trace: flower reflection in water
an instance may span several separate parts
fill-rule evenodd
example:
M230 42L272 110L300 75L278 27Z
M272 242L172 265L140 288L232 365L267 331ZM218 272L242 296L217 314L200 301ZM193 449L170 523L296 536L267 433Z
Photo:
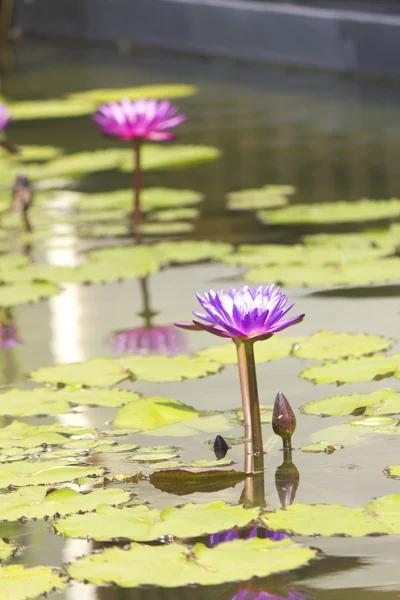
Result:
M298 589L294 587L288 587L286 595L280 595L272 594L260 588L254 584L249 584L249 585L241 589L233 596L228 600L316 600L314 596L303 590Z
M144 355L159 354L165 354L169 356L174 356L184 351L185 347L185 338L182 332L173 325L153 325L153 318L158 314L150 308L150 296L149 292L148 279L140 279L140 285L142 300L142 310L138 315L143 318L143 326L116 332L112 335L112 342L114 349L117 353L128 353Z
M277 532L271 531L263 527L254 527L248 532L244 534L236 529L232 529L222 532L211 534L209 537L209 545L212 547L222 543L232 541L236 539L248 539L257 537L264 539L270 539L274 541L280 541L290 537L289 535L283 532Z
M9 348L17 346L22 344L22 343L18 336L17 329L13 321L11 310L6 308L0 308L0 348Z

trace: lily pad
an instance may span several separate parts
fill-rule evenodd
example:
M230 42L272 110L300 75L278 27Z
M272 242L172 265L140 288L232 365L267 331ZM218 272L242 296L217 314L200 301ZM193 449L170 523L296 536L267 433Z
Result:
M299 204L279 209L266 212L260 211L258 214L259 218L263 223L270 224L314 224L360 222L374 220L389 219L400 215L400 199L392 198L394 199L376 200L363 199L356 202L342 202L307 204Z
M142 356L124 357L119 360L123 370L131 373L134 379L152 382L161 382L180 381L186 379L195 379L219 372L221 368L220 364L208 359L180 355L175 357L157 356Z
M62 153L62 149L58 147L47 145L39 146L41 145L24 145L20 147L21 153L20 158L24 161L45 161L53 159ZM35 196L35 203L37 199Z
M165 461L169 461L173 459L178 458L179 455L175 453L169 453L146 453L142 454L138 453L133 455L127 459L130 462L155 463L157 463Z
M94 513L83 515L73 515L57 522L56 527L58 532L69 537L80 538L89 537L97 541L105 541L121 538L138 541L152 541L170 535L180 538L198 537L216 531L226 530L236 527L243 527L259 517L259 508L245 509L241 506L229 506L223 502L219 501L206 504L187 504L181 508L169 507L162 510L151 509L144 505L121 509L100 505Z
M56 393L51 390L46 388L42 389L27 390L13 389L1 395L0 396L0 414L5 415L9 415L18 417L23 416L46 415L55 415L70 412L70 407L68 402Z
M85 101L93 103L95 109L99 103L117 102L126 97L132 101L145 98L160 98L158 99L186 97L196 94L198 90L196 86L185 84L160 84L156 85L139 86L126 88L113 88L93 89L86 91L72 93L66 98L71 101Z
M261 423L267 424L272 422L273 409L273 405L260 405L260 413ZM244 422L244 415L243 410L239 410L236 412L237 418L240 422Z
M202 544L197 544L191 549L177 543L161 546L145 546L132 543L128 550L117 548L106 549L102 554L93 554L86 556L69 566L68 572L71 577L78 580L86 580L95 584L114 583L121 587L134 587L142 585L157 585L163 587L180 587L197 583L201 585L214 585L230 581L247 580L253 577L264 577L273 573L294 569L305 564L315 557L316 550L303 547L289 540L278 542L265 539L254 538L249 540L237 540L219 545L212 549L208 548Z
M194 419L200 415L193 408L183 404L176 400L156 397L157 398L148 398L129 403L119 410L113 423L116 427L137 429L143 431L153 430L162 427L188 419Z
M391 465L387 467L386 467L385 471L386 471L389 477L396 479L400 479L400 465Z
M60 390L54 391L47 388L40 388L45 389L52 393L56 397L64 400L74 405L85 406L119 407L130 402L135 401L141 398L140 394L133 392L115 389L86 389L70 387L67 387Z
M40 368L30 374L31 379L38 383L63 384L77 386L83 385L104 387L111 386L127 378L129 374L124 372L118 360L102 358L99 358L80 363L73 363L61 364L50 367Z
M141 231L143 235L170 235L187 233L193 231L194 227L193 223L181 222L146 222L141 227Z
M43 463L39 461L31 463L24 461L10 464L0 464L0 488L4 488L11 485L18 487L34 485L40 485L60 483L77 480L80 477L94 476L103 474L103 468L72 465L61 465L56 461L47 461Z
M302 411L308 414L324 416L346 416L362 410L362 414L369 415L387 415L400 413L400 393L390 389L382 389L366 394L354 394L332 397L307 403L302 407Z
M61 289L55 284L43 282L34 282L30 283L24 283L13 285L8 285L0 286L0 306L5 308L39 301L43 299L51 297L60 293Z
M0 566L0 588L4 597L8 600L26 600L67 587L67 581L49 567L41 566L31 568L27 568L23 565L18 564L14 564L4 567Z
M146 212L154 210L181 208L197 204L203 200L203 195L193 190L181 189L172 189L155 187L143 189L141 195L141 211ZM96 194L89 194L77 193L77 199L74 204L75 209L85 211L102 211L120 209L130 210L133 202L132 189L124 189Z
M297 343L304 338L296 337L273 336L272 338L255 344L255 359L257 363L263 363L289 356ZM202 358L214 361L221 364L237 364L237 353L235 345L231 342L209 347L197 352L196 355Z
M245 279L250 282L261 283L266 281L276 283L290 285L318 286L337 285L354 285L399 280L400 266L400 258L389 258L380 260L373 260L369 262L352 263L344 265L319 266L306 266L308 265L281 267L262 267L248 271L245 275Z
M377 499L373 502L369 502L365 506L357 508L351 508L339 505L308 505L300 503L289 506L284 510L280 510L263 516L262 520L269 529L276 530L283 530L291 534L332 536L333 535L345 535L354 537L377 534L400 534L400 494L392 494Z
M258 189L249 189L228 193L228 199L227 208L231 210L257 210L271 208L275 208L285 206L288 202L287 196L293 194L295 190L295 188L291 186L281 185L267 185Z
M86 436L95 437L95 430L87 427L71 426L67 426L59 424L38 426L33 426L18 421L14 421L9 425L0 429L0 447L2 450L12 448L34 448L43 444L50 445L54 444L56 445L65 443L71 436Z
M378 422L369 425L353 421L349 423L338 425L320 430L312 434L311 438L314 443L324 442L330 446L340 445L346 447L359 443L367 439L374 434L392 435L396 435L400 434L400 429L397 425L397 421L391 420L388 422Z
M100 505L119 505L128 502L131 494L118 488L101 489L86 493L78 492L69 488L61 488L48 493L45 487L26 487L10 493L0 495L0 517L2 521L15 521L22 518L27 519L41 519L45 517L51 517L56 514L62 516L73 513L91 511L95 509Z
M378 229L370 229L356 233L329 234L325 233L307 235L302 238L304 243L308 246L327 246L333 248L370 248L374 246L385 247L394 247L396 244L396 234L390 229L386 227Z
M232 429L232 423L228 420L226 416L222 414L206 416L201 416L162 427L154 430L146 431L147 436L148 435L163 437L167 436L174 437L187 437L199 435L203 433L218 433L228 431Z
M187 219L194 219L198 217L200 213L197 209L193 208L179 208L177 209L173 209L159 210L153 213L150 217L151 221L164 222L170 222L179 221Z
M181 145L175 144L170 146L166 146L153 144L147 144L142 147L141 160L143 170L177 169L195 166L201 164L219 159L221 155L220 151L214 147L202 145ZM133 161L131 153L121 160L120 167L122 171L131 172L133 167Z
M87 152L81 152L62 156L51 161L43 165L29 165L26 170L28 177L32 180L48 179L68 177L79 178L84 176L89 173L114 169L118 168L122 160L131 153L126 150L109 148L111 149L98 150Z
M172 470L160 470L156 471L150 475L150 483L156 488L164 492L180 496L195 493L211 493L234 487L245 479L246 475L245 473L233 470L209 470L197 472L188 471L180 468Z
M300 340L292 352L294 356L311 360L335 360L345 357L357 357L387 350L394 344L394 340L377 335L361 334L349 334L343 333L337 334L326 331L320 331L315 334L307 338Z
M338 444L333 445L326 442L319 442L314 444L309 445L301 446L300 451L308 453L319 453L323 452L327 454L331 454L337 450L342 449L344 445Z
M390 356L380 356L356 358L351 358L347 360L341 360L335 363L329 363L322 366L315 366L305 370L300 375L301 378L310 380L315 383L357 383L374 380L379 380L394 375L400 366L400 354Z

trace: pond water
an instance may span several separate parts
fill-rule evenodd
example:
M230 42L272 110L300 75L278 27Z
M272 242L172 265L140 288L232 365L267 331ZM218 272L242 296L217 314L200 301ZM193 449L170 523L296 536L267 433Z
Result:
M288 184L296 187L295 203L314 203L365 198L390 198L398 194L400 181L398 165L398 105L400 86L392 81L362 80L153 53L119 51L107 46L50 44L40 41L23 43L16 50L15 62L3 70L1 93L15 100L46 99L86 89L183 82L199 86L199 94L175 101L189 117L180 130L181 142L217 146L223 154L219 161L187 169L145 173L145 185L193 189L206 194L193 232L186 238L234 243L295 243L306 233L354 231L358 225L298 226L265 227L252 212L231 212L226 209L227 192L270 184ZM310 362L290 357L258 366L261 404L272 404L278 389L285 393L297 413L294 460L301 476L295 502L342 504L355 508L378 496L400 492L400 483L382 474L385 467L398 461L398 436L377 435L329 455L300 452L299 447L311 443L311 435L319 429L345 422L338 416L322 421L321 417L301 414L298 408L308 402L337 394L364 393L390 386L396 389L396 380L344 385L339 389L329 384L315 386L297 376ZM62 294L36 304L23 305L12 311L22 345L1 350L2 385L27 387L26 375L35 369L58 363L82 361L100 356L115 356L110 339L112 332L142 326L143 297L138 279L124 282L88 286L67 284ZM320 600L390 600L400 597L398 536L348 538L340 537L295 538L298 542L320 548L318 559L305 568L257 582L260 589L285 597L291 585ZM296 335L305 336L322 329L337 332L362 332L397 338L399 314L398 285L343 288L321 292L319 288L284 288L299 310L307 314L304 322L296 327ZM195 291L243 286L243 268L211 263L168 268L149 277L147 283L155 322L161 326L187 319L196 308ZM197 409L224 411L239 408L241 400L236 366L227 366L220 374L177 383L126 383L121 386L147 395L174 398ZM67 153L119 146L101 137L87 116L81 118L14 122L9 130L13 143L62 146ZM58 566L102 546L93 542L63 538L52 533L45 522L0 524L0 536L10 536L25 546L16 563ZM75 584L56 595L61 600L104 600L202 598L230 600L244 584L170 589L124 589ZM180 495L160 490L147 481L122 486L153 507L222 500L235 505L241 501L243 482L223 490ZM121 439L123 443L178 445L183 460L214 459L211 442L215 433L187 438L159 437L138 434ZM55 265L78 265L82 249L122 243L117 239L78 240L72 231L68 245L48 247L40 257ZM96 407L52 417L21 419L30 424L61 423L102 428L115 417L116 409ZM268 452L265 457L265 501L269 510L281 507L275 484L275 471L282 461L281 445L268 424L263 427ZM77 188L88 192L106 191L130 186L129 174L107 171L87 176ZM137 471L118 454L95 455L90 459L119 474ZM183 332L187 352L191 353L219 342L203 333ZM233 445L227 456L241 466L243 459L243 445ZM241 436L240 424L226 435ZM396 341L392 352L399 352L400 344Z

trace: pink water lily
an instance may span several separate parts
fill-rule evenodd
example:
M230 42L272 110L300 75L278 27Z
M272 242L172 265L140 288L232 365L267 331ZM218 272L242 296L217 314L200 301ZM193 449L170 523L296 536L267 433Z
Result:
M3 104L0 104L0 132L2 132L12 119L12 115L8 112L7 106Z

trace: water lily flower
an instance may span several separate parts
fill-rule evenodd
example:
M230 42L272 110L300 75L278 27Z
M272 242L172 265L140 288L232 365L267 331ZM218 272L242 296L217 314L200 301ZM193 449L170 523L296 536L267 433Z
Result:
M174 356L181 353L185 346L185 341L180 332L171 326L156 326L149 328L143 327L117 332L113 335L113 346L116 352L121 353L130 353L142 355L161 354L166 354L169 356Z
M121 140L132 142L134 154L134 166L132 187L134 194L134 204L132 228L137 243L141 242L140 226L141 222L140 195L142 185L141 148L143 141L166 141L176 137L169 130L181 124L186 120L186 116L177 114L179 109L166 100L158 101L154 99L141 99L134 101L123 99L119 102L112 102L108 104L103 104L98 107L98 112L91 116L102 132L108 136L115 137Z
M8 112L7 106L3 104L0 104L0 132L2 132L12 119L12 115Z
M96 122L102 132L110 136L129 141L136 140L163 141L171 139L175 136L167 130L177 126L186 120L186 115L176 115L179 109L166 100L158 101L154 99L142 99L134 101L123 99L120 103L114 102L100 105L96 114L92 115L92 119Z
M221 543L232 541L236 539L249 539L257 537L264 539L270 539L274 541L280 541L289 538L289 534L282 532L278 532L272 531L263 527L253 527L248 533L243 536L237 529L232 529L217 533L211 534L209 537L209 545L213 547Z
M304 314L284 319L285 315L293 308L294 303L289 304L286 296L279 288L272 284L268 286L260 286L252 289L245 285L242 289L231 289L227 292L210 290L203 298L200 294L195 294L206 314L194 312L195 318L192 323L175 323L179 327L195 330L204 330L221 337L256 341L268 339L273 335L303 320Z
M195 318L192 323L174 323L183 329L207 331L220 337L232 339L236 345L237 351L245 429L246 461L245 467L246 473L253 473L257 470L263 470L263 451L262 432L254 352L254 343L271 337L275 334L303 320L305 314L300 314L293 317L285 318L287 314L293 307L294 303L289 304L286 296L276 285L260 286L256 288L244 287L240 289L231 288L228 292L211 290L203 296L196 294L205 313L193 312Z

